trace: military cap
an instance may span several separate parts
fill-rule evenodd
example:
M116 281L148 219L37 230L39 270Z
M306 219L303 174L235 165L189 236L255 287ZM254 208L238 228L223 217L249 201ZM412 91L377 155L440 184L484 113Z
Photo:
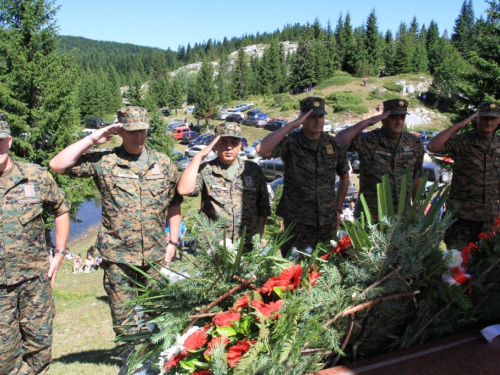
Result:
M326 115L327 113L325 109L325 101L323 98L317 97L308 97L300 101L300 111L305 114L306 113L313 109L313 115Z
M500 117L500 104L499 104L495 102L484 102L480 104L479 103L478 110L480 116L496 117Z
M9 126L5 115L4 114L0 114L0 138L7 138L11 135Z
M118 122L122 124L122 129L129 131L141 130L145 130L149 129L147 114L147 110L145 108L134 106L125 106L127 107L120 108L117 112L117 116Z
M242 138L241 129L239 125L237 123L233 122L223 122L225 123L219 125L216 129L216 134L220 136L221 137L229 137Z
M407 101L403 99L395 99L391 100L388 100L383 102L383 111L385 112L390 110L392 115L406 115L410 114L407 111L408 105L408 101Z

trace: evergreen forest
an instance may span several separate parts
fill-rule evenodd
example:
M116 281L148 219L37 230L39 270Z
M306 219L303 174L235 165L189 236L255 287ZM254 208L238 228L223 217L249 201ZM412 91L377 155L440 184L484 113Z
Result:
M215 108L225 103L248 99L254 96L292 95L304 88L330 84L341 76L364 77L384 75L429 74L433 80L425 104L444 112L462 114L470 111L470 106L486 100L498 100L500 83L500 1L489 0L486 14L475 15L471 0L464 0L452 30L440 30L438 23L420 24L415 16L408 22L401 22L395 33L384 31L374 10L369 12L363 25L352 25L350 14L339 14L335 22L316 19L304 25L289 24L271 33L226 37L222 40L209 40L178 47L176 51L59 35L56 20L58 8L53 0L0 0L0 113L6 113L14 137L11 153L17 158L47 166L49 160L64 147L75 141L81 118L113 114L124 102L145 107L154 115L151 121L159 123L158 108L179 109L185 103L197 105L197 117L207 119L214 115ZM85 180L71 180L57 174L56 179L75 206L94 193L92 182ZM245 48L252 45L264 45L262 56L246 54ZM180 68L193 63L202 64L196 74ZM294 43L297 47L293 53L285 51L284 42ZM168 140L157 138L156 143L161 149L169 144Z

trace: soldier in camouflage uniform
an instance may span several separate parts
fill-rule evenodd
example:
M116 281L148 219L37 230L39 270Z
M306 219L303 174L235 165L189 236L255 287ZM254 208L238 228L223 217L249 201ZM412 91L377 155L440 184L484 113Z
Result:
M69 206L64 199L64 195L46 169L37 165L13 160L9 155L9 150L12 140L8 124L4 115L0 115L0 190L2 197L2 211L0 233L0 374L46 374L51 360L52 332L52 324L55 312L52 291L58 270L67 252L66 246L69 230ZM48 210L54 217L56 236L56 247L50 264L45 237L45 226L42 217L42 210Z
M441 154L449 154L454 161L450 195L447 201L447 210L459 209L453 216L458 220L445 232L445 242L448 248L455 248L460 250L470 242L477 242L479 234L491 232L498 213L498 209L500 174L500 136L494 133L500 123L500 104L493 102L484 102L479 105L476 113L443 131L431 139L427 147L429 151ZM463 129L475 117L477 126L474 130L461 134L455 134L458 130Z
M383 175L388 175L391 186L391 191L394 206L397 210L401 188L402 178L408 168L410 172L407 184L406 197L411 195L413 199L419 188L422 179L424 151L423 144L416 136L403 131L408 104L407 100L399 99L383 101L383 113L360 122L338 133L336 138L352 151L358 151L360 163L360 189L359 193L364 195L372 216L377 217L378 210L376 185L382 182ZM360 133L367 127L375 124L381 120L382 127L366 133ZM361 200L357 199L354 217L359 218L362 208Z
M284 257L294 245L298 250L303 250L309 246L314 248L318 243L328 241L335 237L340 221L340 215L345 197L348 189L349 177L349 166L347 161L345 147L331 136L323 132L325 109L325 103L323 98L313 97L307 97L300 102L300 117L266 136L256 148L261 157L281 158L285 167L283 193L276 213L284 219L285 229L293 224L292 237L281 249ZM336 175L339 175L339 189L335 192ZM303 129L290 133L301 125Z
M246 227L245 252L252 249L251 239L253 235L258 234L262 236L266 220L271 213L266 179L260 167L255 162L239 160L238 154L241 149L241 132L238 124L229 122L220 125L216 130L217 136L212 143L195 155L193 159L180 178L177 191L182 195L196 196L201 193L201 210L209 219L214 220L222 217L226 219L226 236L234 242L241 236L244 227ZM213 147L218 153L217 158L206 163L200 164Z
M108 296L114 325L122 325L130 322L131 314L123 307L123 302L136 296L136 292L123 287L136 287L127 277L144 282L144 277L127 265L132 264L154 274L145 259L156 262L164 259L167 265L175 254L176 244L172 239L177 239L180 221L180 204L183 198L175 194L177 179L177 171L175 166L167 156L149 148L144 144L149 126L145 109L131 106L118 109L118 123L99 130L64 149L49 164L54 171L74 177L92 177L101 195L102 201L102 219L96 245L103 259L104 279L104 288ZM88 151L94 146L108 142L116 131L123 138L123 144L111 150ZM171 231L171 241L167 245L164 233L164 226L167 209L169 226ZM116 335L124 332L123 328L114 328Z

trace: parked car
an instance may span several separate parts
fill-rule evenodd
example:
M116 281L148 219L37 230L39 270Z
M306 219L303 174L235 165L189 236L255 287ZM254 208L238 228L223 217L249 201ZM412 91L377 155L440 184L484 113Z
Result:
M271 181L284 176L284 165L281 159L268 159L259 161L258 165L262 170L268 181Z
M284 177L281 177L267 184L267 186L269 197L270 202L273 202L275 197L275 192L278 187L283 185L284 183Z
M433 136L427 135L419 135L418 137L419 139L422 143L424 147L429 143Z
M179 171L184 171L190 163L192 160L192 158L188 158L185 156L184 155L185 158L182 163L179 163L178 168ZM216 155L213 151L202 160L202 163L207 162L214 159L216 156Z
M254 141L251 146L246 148L245 151L245 153L248 159L254 159L259 157L259 156L256 151L255 148L262 140L263 139L259 139L255 141Z
M423 162L423 174L427 174L429 176L425 188L425 194L427 194L435 181L437 181L439 187L443 186L450 183L452 178L452 172L434 162Z
M350 124L346 124L344 125L343 125L336 127L333 129L333 133L337 134L339 132L342 130L343 130L351 126Z
M354 152L347 152L347 158L351 165L353 172L358 173L359 173L359 165L360 167L359 157L357 152L353 151Z
M344 200L346 202L356 201L358 197L358 192L353 182L349 179L348 186L348 190L346 196ZM339 183L340 180L338 176L336 176L335 189L335 191L337 191Z
M244 111L250 109L253 105L253 103L240 103L233 106L233 108L243 112Z
M192 112L196 111L196 107L194 106L189 106L185 108L184 111L185 114L194 113Z
M251 126L263 126L268 122L269 118L267 114L262 111L258 109L252 109L254 110L249 110L247 113L247 117L245 121L245 124Z
M440 133L437 131L430 131L422 130L417 132L419 133L417 134L421 135L425 135L434 136Z
M187 144L192 140L199 136L199 133L195 131L189 131L185 133L184 134L179 142L182 144Z
M170 159L173 161L179 171L182 171L183 169L181 167L183 163L187 160L189 160L189 158L183 154L177 151L174 151Z
M172 135L175 139L179 140L183 137L185 133L190 132L190 128L187 126L178 126L180 127L176 127L169 133L168 134Z
M215 137L216 136L212 133L207 133L199 136L194 140L193 140L188 144L188 148L190 148L196 145L207 145L212 142Z
M238 114L230 114L225 118L226 122L235 122L239 124L242 124L244 121L245 120L243 116Z
M80 124L85 125L85 128L90 129L99 129L103 127L105 125L102 119L103 118L94 117L91 117L81 120Z
M168 133L172 132L174 128L182 126L186 126L185 125L183 122L179 122L175 121L177 122L172 122L167 125L167 133Z
M159 112L164 116L167 117L172 115L172 111L169 109L164 109Z
M264 129L267 130L273 131L279 129L285 125L286 125L286 120L282 121L271 121L264 125Z
M326 119L324 121L324 126L323 131L328 133L331 132L332 128L332 124L330 120Z
M185 152L185 156L190 157L192 157L198 153L198 152L207 147L207 145L197 145L187 149ZM216 154L215 153L212 149L207 156L211 156L215 157Z

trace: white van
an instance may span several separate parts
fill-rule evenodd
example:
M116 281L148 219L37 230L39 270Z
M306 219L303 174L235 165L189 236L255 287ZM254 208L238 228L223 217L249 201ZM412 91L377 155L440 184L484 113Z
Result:
M324 122L324 126L323 131L328 133L331 132L332 128L332 122L329 120L325 119Z

